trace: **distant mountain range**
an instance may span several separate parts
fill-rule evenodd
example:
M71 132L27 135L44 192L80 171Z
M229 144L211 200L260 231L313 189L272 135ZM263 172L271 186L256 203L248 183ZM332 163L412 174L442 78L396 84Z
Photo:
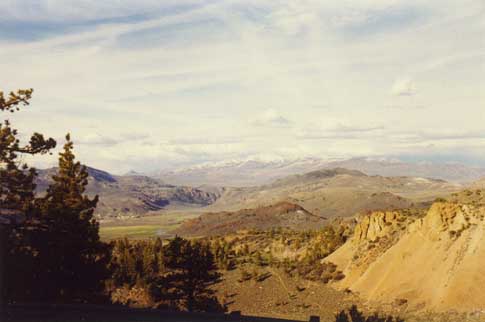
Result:
M387 177L375 175L370 176L359 171L340 168L313 171L302 174L292 175L275 181L270 184L253 187L227 187L214 203L204 208L206 213L197 218L188 221L172 233L184 236L202 236L233 233L240 230L255 229L268 229L278 227L290 227L294 229L316 229L339 217L352 217L357 214L363 215L373 211L396 210L408 209L420 213L436 199L456 195L463 189L462 185L448 182L438 179L429 179L418 177Z
M206 211L218 212L270 206L280 202L288 202L300 205L313 214L328 218L351 215L359 211L381 209L398 209L412 207L462 189L463 185L425 177L444 178L455 178L451 181L464 181L485 176L485 170L458 165L441 165L417 164L382 160L360 159L326 162L316 159L302 159L291 161L278 161L270 162L251 160L199 166L162 175L164 179L150 177L134 173L118 176L93 168L88 168L89 176L88 195L99 194L100 200L96 213L99 219L134 217L142 216L164 210L174 210L207 207ZM39 193L45 191L56 168L39 170L38 187ZM418 176L403 176L411 173Z
M207 191L191 187L183 186L177 186L166 184L160 180L140 175L132 175L116 176L100 170L92 168L88 168L89 177L88 180L87 194L92 196L99 195L100 199L96 212L99 219L131 217L145 215L165 209L177 207L197 207L206 206L214 202L219 197L220 193L218 189L214 188ZM53 175L57 171L56 167L39 171L39 175L37 181L37 190L41 193L45 191Z
M155 176L170 184L197 186L202 185L243 187L254 186L271 183L275 180L291 175L332 168L343 168L361 171L368 175L420 177L439 179L457 183L468 183L485 176L485 168L472 167L461 164L420 162L420 163L403 162L398 160L387 159L355 158L345 160L331 161L315 158L304 158L302 159L267 161L257 159L233 160L224 162L208 163L195 166L168 171L163 171Z

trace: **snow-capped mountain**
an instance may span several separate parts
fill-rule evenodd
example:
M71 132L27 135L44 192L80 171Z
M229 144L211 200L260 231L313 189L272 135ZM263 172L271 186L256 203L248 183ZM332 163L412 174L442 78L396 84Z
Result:
M485 168L473 167L461 164L421 162L417 163L404 162L394 158L355 158L343 160L332 160L310 157L306 158L285 159L281 158L274 159L264 158L250 158L239 160L232 160L210 163L205 163L195 166L160 172L157 176L165 182L172 184L197 186L201 185L224 186L254 186L269 183L289 175L300 174L322 169L335 168L343 168L361 171L369 175L394 176L407 176L440 179L453 182L465 183L473 181L485 176Z

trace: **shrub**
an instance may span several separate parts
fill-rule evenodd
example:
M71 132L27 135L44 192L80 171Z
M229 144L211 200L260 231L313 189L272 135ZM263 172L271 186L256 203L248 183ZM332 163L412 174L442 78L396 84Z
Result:
M388 316L382 317L375 313L369 316L365 316L362 312L358 310L357 306L353 305L350 309L340 311L336 316L336 322L404 322L404 320L398 317Z
M238 282L242 283L242 282L250 280L252 277L251 273L250 273L246 270L243 267L240 271L240 279L239 277Z

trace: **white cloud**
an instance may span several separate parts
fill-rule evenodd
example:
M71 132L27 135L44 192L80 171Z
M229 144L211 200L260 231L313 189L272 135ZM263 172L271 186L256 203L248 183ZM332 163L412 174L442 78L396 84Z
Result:
M444 1L401 0L385 1L242 0L226 1L81 1L0 1L0 43L0 84L9 84L4 90L26 87L36 88L31 107L12 117L13 124L23 133L38 131L54 137L61 137L68 132L80 143L77 149L84 162L115 171L129 165L129 169L164 166L264 153L297 156L313 155L384 154L412 150L421 142L436 141L451 152L458 148L452 130L458 128L469 129L459 140L462 146L485 144L472 134L481 132L485 118L483 107L485 100L483 70L485 20L482 0ZM142 133L138 139L123 138L124 133ZM442 128L451 129L449 134L425 132ZM399 106L399 110L382 107Z
M238 144L243 142L243 138L229 137L219 138L197 137L183 137L175 139L169 141L169 144L176 145L185 145L189 146L198 145L210 145L233 144Z
M128 142L139 141L148 138L148 135L140 133L127 133L117 134L116 136L112 136L103 134L96 132L90 132L83 135L78 138L73 137L73 143L90 146L95 145L110 146Z
M287 127L291 126L292 122L276 110L274 109L267 109L251 122L254 126L271 127Z
M391 91L393 95L398 96L412 96L416 94L416 87L414 83L411 79L407 78L396 80L392 87Z
M385 131L385 127L373 122L366 122L367 124L354 123L345 119L327 118L317 122L314 121L307 124L303 127L296 129L296 138L303 140L321 140L325 139L334 140L341 140L366 139L373 138L381 134Z
M90 133L74 141L76 144L93 145L114 145L119 143L120 141L111 137L104 136L98 133Z

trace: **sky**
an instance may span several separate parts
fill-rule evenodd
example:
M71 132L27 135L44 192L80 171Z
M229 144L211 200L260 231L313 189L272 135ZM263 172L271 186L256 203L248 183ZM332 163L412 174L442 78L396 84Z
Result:
M30 107L8 117L24 138L36 131L55 138L61 147L67 131L74 138L76 155L83 163L115 173L131 171L148 172L216 161L253 158L266 160L314 157L327 159L372 156L394 157L418 161L461 162L485 167L485 1L481 0L286 0L0 0L0 90L8 91L20 88L35 88ZM29 161L38 166L54 165L56 153Z

